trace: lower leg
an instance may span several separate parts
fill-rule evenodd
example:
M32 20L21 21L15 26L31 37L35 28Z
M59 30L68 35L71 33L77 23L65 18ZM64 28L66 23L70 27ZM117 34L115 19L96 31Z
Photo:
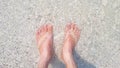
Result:
M40 59L38 63L38 68L48 68L49 61L46 61L45 57L43 60L41 57L41 61Z
M70 47L65 47L63 48L64 50L63 50L64 52L63 53L64 56L63 56L64 62L66 66L66 68L77 68L77 66L73 57L73 49L74 47L71 47L72 46L71 44L67 44L67 43L63 45L67 45L70 46ZM66 48L68 48L67 50ZM64 48L65 48L65 49Z
M38 68L48 68L49 63L52 57L52 51L48 49L48 50L45 48L46 50L42 50L42 53L40 54L40 59L38 63ZM51 48L51 49L53 49ZM46 51L47 50L47 51Z

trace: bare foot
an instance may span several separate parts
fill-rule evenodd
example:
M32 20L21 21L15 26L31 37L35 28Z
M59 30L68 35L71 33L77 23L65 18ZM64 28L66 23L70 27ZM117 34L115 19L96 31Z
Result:
M64 44L62 48L62 55L61 53L62 57L62 58L64 62L65 63L67 68L76 68L77 67L73 58L73 53L72 55L73 50L77 43L79 39L80 35L80 31L78 27L73 23L69 23L71 24L66 25L65 31L65 35Z
M52 50L53 46L53 26L49 24L45 25L43 25L43 26L39 28L36 34L37 45L39 50L40 56L39 66L38 64L39 68L47 68L46 65L47 67L50 60L52 58L53 50L52 52L53 48ZM42 66L41 67L41 65L42 65ZM44 66L43 67L43 65L44 65Z

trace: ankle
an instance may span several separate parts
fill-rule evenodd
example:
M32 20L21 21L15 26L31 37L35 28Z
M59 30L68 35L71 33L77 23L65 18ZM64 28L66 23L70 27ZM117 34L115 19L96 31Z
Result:
M72 63L70 64L71 63L67 64L66 63L66 68L77 68L77 66L75 62Z
M69 53L65 52L64 54L63 52L63 59L65 63L67 63L73 60L73 57L71 53Z
M77 66L73 58L69 59L68 58L66 62L65 60L66 68L77 68Z
M73 57L72 50L71 52L69 51L65 51L65 54L63 51L63 60L66 66L66 68L77 68L76 64Z
M38 68L47 68L49 63L48 61L42 59L40 60L39 60L38 64Z

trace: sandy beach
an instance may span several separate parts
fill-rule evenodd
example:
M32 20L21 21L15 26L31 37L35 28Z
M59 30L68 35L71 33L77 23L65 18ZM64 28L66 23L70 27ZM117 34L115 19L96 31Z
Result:
M48 23L49 23L53 24L54 28L54 44L55 54L49 66L49 68L65 68L65 65L61 62L60 58L61 46L63 45L64 31L65 25L69 23L70 21L74 21L79 27L81 30L81 34L80 39L76 47L75 48L74 57L78 66L78 68L120 68L120 0L0 0L0 68L37 68L37 63L39 59L39 53L36 44L35 34L37 29L42 25Z

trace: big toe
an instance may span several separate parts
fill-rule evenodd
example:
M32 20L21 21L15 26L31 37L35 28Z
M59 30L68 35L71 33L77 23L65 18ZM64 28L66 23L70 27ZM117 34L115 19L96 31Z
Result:
M42 27L39 27L36 33L36 40L38 41L41 34L43 33L44 29L45 26L40 26Z
M67 24L65 28L65 32L69 31L71 27L71 26L70 22L69 24Z
M71 23L71 30L75 30L76 26L76 24L75 23Z

